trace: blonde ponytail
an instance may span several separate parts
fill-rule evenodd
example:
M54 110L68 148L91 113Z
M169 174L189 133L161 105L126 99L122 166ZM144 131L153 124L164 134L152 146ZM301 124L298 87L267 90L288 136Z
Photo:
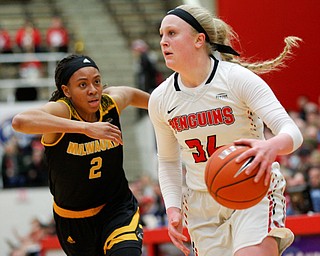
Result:
M248 62L240 58L233 58L228 60L228 61L239 64L240 65L247 68L253 72L257 74L262 74L278 70L283 67L285 67L285 60L291 57L292 55L292 48L295 47L299 47L299 42L302 42L302 39L298 37L293 36L289 36L284 39L285 44L286 44L283 50L276 58L269 60L258 62Z

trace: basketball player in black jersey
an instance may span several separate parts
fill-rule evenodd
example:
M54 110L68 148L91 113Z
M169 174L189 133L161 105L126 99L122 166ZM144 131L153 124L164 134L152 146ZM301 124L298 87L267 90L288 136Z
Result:
M42 142L45 147L45 154L49 169L49 186L54 199L53 209L58 238L63 249L67 255L86 256L106 255L111 256L122 256L126 255L135 256L141 255L143 233L142 229L137 201L128 186L128 182L123 169L123 149L119 116L122 110L129 105L147 109L149 94L134 88L121 86L103 88L99 69L93 60L87 56L77 55L71 55L58 62L55 73L56 90L48 103L41 107L25 111L16 115L11 124L16 131L32 134L42 134Z

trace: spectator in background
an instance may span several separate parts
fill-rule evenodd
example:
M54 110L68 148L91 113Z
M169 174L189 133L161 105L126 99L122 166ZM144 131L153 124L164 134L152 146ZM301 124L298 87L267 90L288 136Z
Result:
M138 39L133 41L131 47L135 60L136 58L135 67L135 84L142 90L150 93L158 86L157 79L158 72L156 62L157 64L157 59L156 54L149 50L148 44L144 40ZM140 118L147 114L147 111L142 109L138 109L138 113Z
M47 29L46 36L46 41L48 49L51 52L68 52L69 46L69 38L68 31L64 26L61 17L57 16L53 16L51 26Z
M320 166L314 166L309 169L308 174L310 190L310 196L312 201L313 209L314 212L320 212Z
M20 78L27 79L34 79L43 77L44 72L43 69L43 65L36 56L32 56L29 61L23 62L19 65L19 74Z
M24 86L16 88L15 95L16 102L17 101L34 101L38 99L38 92L37 88L33 86L33 81L39 78L42 78L44 73L43 66L43 65L36 56L32 56L29 61L25 62L22 62L19 66L19 77L22 78L25 84Z
M319 124L317 116L319 114L318 111L319 108L316 103L312 102L307 102L305 105L304 109L305 113L305 120L308 124L313 125Z
M308 102L309 102L309 98L305 95L300 95L299 97L298 95L297 101L297 105L299 117L303 120L307 119L306 118L305 116L306 114L305 107Z
M7 188L22 187L25 185L25 178L23 174L24 166L23 161L23 157L20 150L19 146L15 138L11 138L4 146L4 153L2 157L1 171L3 184L3 188Z
M166 222L166 213L163 198L160 189L159 184L157 180L152 181L150 177L146 175L144 175L135 180L130 183L130 188L137 199L139 203L140 213L141 213L142 225L147 228L153 228L163 226L165 226Z
M17 45L21 52L25 53L40 52L42 51L42 42L40 30L35 26L32 20L28 19L27 19L22 27L17 30L15 38L16 45Z
M153 186L155 201L155 206L154 213L158 221L158 225L161 226L166 226L167 224L166 218L167 219L166 215L166 211L163 198L161 192L159 183L158 182L154 182Z
M8 54L13 53L11 42L11 38L9 32L3 27L1 23L0 24L0 54ZM14 63L0 63L0 77L1 79L10 78L15 71L16 64Z
M149 47L146 42L140 39L138 39L132 42L132 50L134 54L134 55L137 59L136 76L136 82L139 87L143 90L150 93L151 92L157 87L157 82L156 78L157 74L157 68L156 64L157 62L157 58L155 54L151 51L150 52Z
M31 146L31 155L30 159L31 159L30 163L27 165L26 170L26 186L28 187L32 187L47 186L48 184L48 172L46 163L44 160L44 146L40 143L40 138L36 138L32 141Z
M311 154L310 161L312 166L318 166L319 168L320 164L320 148L313 150Z
M303 135L304 141L300 149L294 153L279 159L282 166L286 168L287 191L288 199L287 214L289 215L304 214L310 212L319 212L320 196L320 190L317 179L317 170L320 165L320 125L319 106L317 103L310 101L308 97L304 95L297 97L297 111L292 111L291 115L295 122L301 130Z
M35 80L42 77L44 73L43 68L43 64L41 63L36 55L33 55L28 61L22 62L19 66L19 77L25 79L25 85L19 88L16 88L15 95L16 101L33 101L38 99L38 90L32 84L34 83L28 80ZM24 26L19 29L16 34L16 43L17 45L23 53L37 53L43 51L40 31L35 27L34 23L30 20L26 20Z
M2 54L7 53L11 53L13 52L12 49L10 35L8 31L5 28L4 29L0 23L0 53Z
M300 172L295 172L292 177L288 176L286 176L287 185L286 189L287 197L286 196L287 202L287 215L307 214L308 213L313 211L313 206L311 198L309 185L306 178L304 174Z
M299 156L299 161L295 167L294 168L294 172L297 173L302 173L306 180L307 180L307 172L311 166L310 160L311 158L311 150L307 147L304 146L304 143L299 150L297 152L298 158Z
M154 212L154 208L155 204L154 198L150 196L143 196L139 202L139 207L141 215L142 225L147 228L151 228L150 229L158 227L158 221L156 216Z
M9 256L36 256L40 254L41 246L41 240L49 235L55 234L55 229L51 221L48 223L41 222L39 218L33 218L31 222L31 228L28 233L24 235L20 235L16 229L13 230L15 236L18 241L18 245L15 245L12 241L7 241L12 249Z

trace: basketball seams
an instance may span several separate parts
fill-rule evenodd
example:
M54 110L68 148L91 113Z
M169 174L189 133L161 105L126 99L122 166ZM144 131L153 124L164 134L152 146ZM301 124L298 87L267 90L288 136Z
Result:
M220 172L222 168L228 165L228 163L229 163L241 154L247 150L247 148L238 148L238 151L233 151L229 156L228 154L227 158L229 157L230 159L222 165L219 168L216 172L214 176L212 177L210 185L210 189L211 191L212 185L216 177ZM211 169L211 165L214 164L213 155L209 158L209 165L206 169L206 181L208 178L208 174ZM220 151L217 151L213 154L217 154L219 157L219 154L225 150L224 148L222 151L222 146ZM221 161L227 159L225 158L226 159L221 159Z
M221 171L224 167L225 167L234 159L242 153L242 152L238 154L229 159L226 163L225 161L225 164L221 166L220 167L216 172L212 179L211 180L210 186L209 186L210 188L210 192L212 188L212 185L214 182L217 176ZM215 161L211 161L210 163L210 167L211 167L211 163ZM218 192L219 188L216 192L216 193L213 194L216 194ZM212 168L208 169L211 170L211 169Z
M247 160L244 160L240 163L236 163L235 159L249 148L248 146L243 146L239 147L233 144L229 144L221 147L220 150L215 151L208 160L205 169L205 181L208 191L215 200L220 204L231 209L245 209L253 206L261 201L268 191L268 186L264 186L264 178L261 178L258 183L252 183L260 167L256 167L250 175L245 174L244 170L239 170L243 167ZM238 172L240 173L237 177L233 176Z

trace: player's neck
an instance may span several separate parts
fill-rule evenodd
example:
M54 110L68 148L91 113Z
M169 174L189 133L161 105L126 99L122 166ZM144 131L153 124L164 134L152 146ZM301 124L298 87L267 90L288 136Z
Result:
M203 83L211 72L212 67L211 66L211 62L210 58L204 60L196 63L198 63L197 65L192 67L188 72L180 73L181 77L181 80L186 87L196 87Z

